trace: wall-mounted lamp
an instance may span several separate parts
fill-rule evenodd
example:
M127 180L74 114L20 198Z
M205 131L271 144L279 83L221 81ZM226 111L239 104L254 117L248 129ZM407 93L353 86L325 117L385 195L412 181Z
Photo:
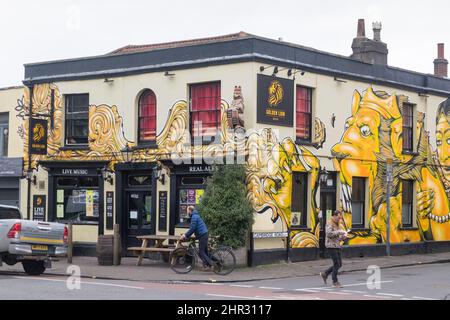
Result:
M114 81L115 80L106 78L105 80L104 78L104 83L112 84Z
M332 114L331 123L331 124L334 129L335 125L336 117L334 113Z
M37 184L37 179L36 175L33 175L33 171L28 171L27 173L26 180L36 186Z
M337 82L343 83L347 83L347 81L346 80L335 77L334 76L334 80Z
M324 166L320 171L319 174L319 178L321 183L326 183L328 178L328 172Z
M103 180L107 182L111 185L113 185L113 176L111 175L114 173L106 168L101 171Z
M159 180L164 186L165 183L165 176L166 176L163 172L164 167L163 166L161 162L158 162L158 163L155 169L154 168L154 173L155 179Z
M167 70L164 74L164 76L171 77L175 76L175 73L171 73L168 71Z

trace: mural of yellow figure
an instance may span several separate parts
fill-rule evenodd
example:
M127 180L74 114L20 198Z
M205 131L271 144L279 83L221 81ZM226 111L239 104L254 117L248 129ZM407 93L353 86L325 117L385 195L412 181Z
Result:
M310 199L310 208L311 216L310 220L311 232L299 232L291 235L291 248L319 247L318 234L319 236L318 208L315 200L318 187L318 176L320 168L320 160L307 149L298 145L290 138L286 138L279 143L271 129L266 129L259 133L253 133L248 136L247 186L249 199L258 214L271 209L273 223L281 219L285 231L291 227L292 172L307 172L311 174ZM315 123L320 122L319 127L324 130L317 137L325 139L324 125L317 118ZM316 141L317 145L322 145L324 140Z
M427 165L427 160L430 148L423 124L423 118L418 124L418 138L417 155L402 155L402 117L399 105L400 97L379 91L375 92L370 87L362 95L356 90L353 97L352 116L346 120L346 127L340 142L332 148L335 168L339 173L342 188L341 197L346 227L351 229L352 219L351 213L352 183L352 177L367 177L369 200L368 215L370 232L354 232L348 244L367 244L384 242L386 238L386 190L385 186L386 176L386 159L391 158L395 162L393 176L392 191L390 200L391 206L391 216L390 225L392 242L408 242L419 241L424 238L430 238L430 233L433 229L433 239L450 239L450 235L444 231L450 224L443 228L443 224L436 226L433 221L428 221L430 216L437 215L441 216L444 212L448 212L448 202L442 182L438 177L437 172L432 166ZM401 185L402 179L417 181L417 204L420 232L413 230L401 230L402 212ZM429 206L430 195L434 195L435 203L434 208Z
M447 197L450 198L450 99L448 99L439 105L436 118L436 143L437 149L438 167L445 186Z

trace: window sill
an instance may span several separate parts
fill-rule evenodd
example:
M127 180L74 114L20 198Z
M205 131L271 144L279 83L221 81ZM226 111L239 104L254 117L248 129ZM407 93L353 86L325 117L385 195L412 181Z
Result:
M78 221L74 222L67 220L56 220L51 222L56 222L64 224L68 224L71 223L73 225L79 225L94 226L98 226L99 224L98 222L94 221Z
M409 227L408 226L406 227L400 227L399 230L402 231L417 231L420 229L417 227L411 227L413 226Z
M153 142L149 143L144 143L138 144L138 145L131 148L132 151L136 150L151 149L157 149L158 147L157 143L156 142Z
M180 224L176 224L175 227L176 228L184 228L189 229L190 225L189 223L178 223Z
M65 146L58 148L62 151L80 150L90 150L89 146L87 145L67 145L69 146Z
M419 153L415 151L403 150L402 153L404 155L410 155L415 156L419 155Z
M315 147L317 146L317 144L312 142L313 141L308 140L296 139L295 142L295 144L299 145Z
M354 227L356 228L351 228L350 231L353 232L370 232L371 230L370 228L358 227Z
M306 232L310 232L311 230L312 229L306 226L291 226L290 231L295 231Z
M216 143L216 140L219 141L221 140L219 139L215 139L215 137L213 136L205 136L200 142L202 143L196 143L197 141L193 139L194 140L189 143L186 143L185 146L194 146L199 145L206 146L216 144L218 145L222 143L218 142L220 143Z

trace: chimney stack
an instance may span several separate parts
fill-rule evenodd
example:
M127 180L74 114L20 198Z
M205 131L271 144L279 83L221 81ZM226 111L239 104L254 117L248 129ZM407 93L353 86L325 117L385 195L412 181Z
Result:
M351 58L362 61L366 63L376 64L383 65L387 65L388 61L388 52L387 45L381 41L381 32L382 26L381 22L374 22L373 25L374 39L368 39L365 35L365 23L364 19L358 19L358 26L357 37L353 39L352 47L353 53L351 56Z
M438 55L437 59L434 60L434 74L439 77L448 77L448 61L445 57L444 48L444 43L439 43L438 46Z

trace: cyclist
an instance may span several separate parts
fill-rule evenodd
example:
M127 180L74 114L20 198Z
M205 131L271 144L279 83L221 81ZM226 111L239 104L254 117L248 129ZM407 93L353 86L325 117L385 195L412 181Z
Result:
M212 269L215 263L210 259L208 252L208 230L206 225L193 205L187 208L187 212L191 220L190 228L186 233L181 235L180 240L183 241L190 238L194 233L196 238L199 242L199 255L203 262L205 269Z

